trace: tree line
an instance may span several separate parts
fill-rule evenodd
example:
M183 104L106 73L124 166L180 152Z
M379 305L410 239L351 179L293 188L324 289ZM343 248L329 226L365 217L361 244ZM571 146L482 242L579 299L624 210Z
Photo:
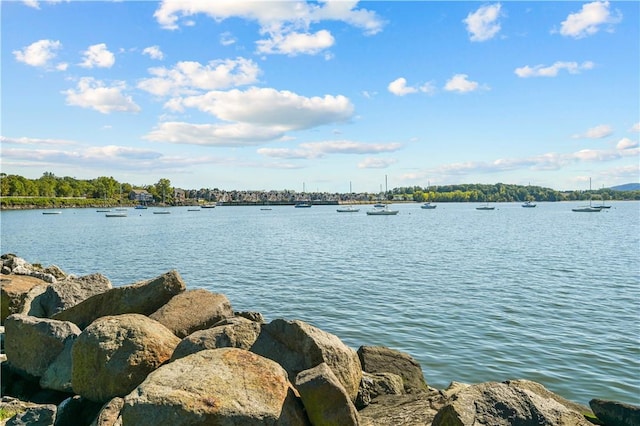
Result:
M385 194L385 198L392 200L423 202L521 202L529 200L538 202L549 201L570 201L595 199L610 200L640 200L640 191L618 191L607 188L588 191L559 191L538 186L497 183L495 184L471 184L445 185L426 188L418 186L394 188ZM112 177L103 176L87 180L70 177L58 177L50 172L45 172L39 179L30 179L17 175L0 174L0 194L3 199L8 197L19 198L79 198L91 199L94 204L102 201L108 204L129 202L129 195L132 190L146 190L156 202L174 203L176 192L169 179L163 178L154 184L138 186L118 181ZM192 189L182 190L187 199L211 199L212 190L202 188L198 190ZM376 194L360 194L364 198L371 198ZM345 197L340 194L335 194L337 200ZM349 194L351 197L358 194Z

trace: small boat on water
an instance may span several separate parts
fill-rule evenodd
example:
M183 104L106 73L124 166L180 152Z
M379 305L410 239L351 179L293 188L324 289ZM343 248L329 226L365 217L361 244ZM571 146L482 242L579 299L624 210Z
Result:
M100 212L104 213L112 211L109 209L98 209L100 210L96 210L96 212Z
M397 215L399 211L400 210L394 210L390 209L388 205L384 205L383 207L373 207L375 208L366 212L367 215Z
M488 204L484 204L486 205L476 207L476 210L483 210L490 211L488 210L493 210L496 208L493 206L489 206Z
M147 209L147 206L142 204L138 204L140 205L136 205L135 208L136 209Z
M434 209L438 206L430 202L426 202L420 207L423 209Z
M526 200L522 205L522 207L527 208L531 208L536 207L536 204L531 202L532 201Z
M340 207L336 209L337 212L342 213L348 213L359 212L360 209L352 205L347 205L349 206Z
M57 215L63 213L60 211L46 211L41 213L44 215Z
M127 213L125 212L114 212L112 213L107 213L106 212L105 217L111 218L112 217L127 217Z
M161 210L157 211L153 211L153 214L170 214L171 212L167 210Z
M581 206L576 208L572 208L572 211L575 212L599 212L603 209L597 206L588 205L586 206Z
M205 204L201 205L201 208L205 209L209 209L217 207L216 206L216 204Z
M307 201L299 201L295 203L294 207L297 208L309 208L312 206L311 202Z
M593 206L592 204L592 200L590 197L589 202L589 204L587 205L577 207L572 209L573 212L600 212L603 208L599 206ZM591 193L591 178L589 178L589 190Z

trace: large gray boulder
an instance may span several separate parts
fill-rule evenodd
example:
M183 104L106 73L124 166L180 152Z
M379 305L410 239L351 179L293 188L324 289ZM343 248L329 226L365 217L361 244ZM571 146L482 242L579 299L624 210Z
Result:
M252 347L259 335L261 330L261 324L241 317L225 320L223 324L204 330L197 331L184 338L177 346L172 356L172 360L178 359L205 349L216 349L226 347L233 347L248 350Z
M404 388L407 393L423 392L429 390L420 364L412 358L409 354L385 347L379 346L361 346L357 351L362 367L363 371L370 373L392 373L402 377Z
M309 425L303 406L295 394L284 369L273 361L244 350L235 348L221 348L223 349L204 350L164 365L153 372L133 391L125 397L122 419L124 425L149 426L212 425L225 426L281 425L285 426Z
M74 344L72 352L72 388L78 394L92 401L105 402L117 396L121 397L129 393L145 379L148 374L169 359L180 339L160 323L142 315L133 314L103 317L95 321L80 334Z
M589 426L593 425L584 416L585 412L577 409L589 409L565 400L549 391L539 384L524 380L501 382L488 382L469 386L457 392L447 404L437 413L432 422L432 426L474 426L480 424L499 426L510 426L516 424L520 426Z
M36 298L36 302L39 303L45 316L50 317L79 303L94 295L103 293L112 288L110 280L102 274L96 273L79 277L70 275L47 286L46 290Z
M173 297L186 289L186 285L177 271L173 270L153 279L136 283L128 286L113 288L103 293L94 295L72 307L56 314L52 318L60 320L71 321L83 329L100 317L132 313L144 315L149 315L153 313L166 303Z
M296 377L295 386L299 393L308 416L314 426L357 426L359 422L358 413L349 396L341 384L325 362L311 369L300 372Z
M183 338L198 330L206 329L218 322L226 318L233 317L234 314L230 303L226 296L217 293L213 293L203 289L196 289L186 291L173 297L170 301L149 316L151 318L163 324L179 337Z
M5 322L5 332L6 336L5 349L8 361L14 369L34 377L41 377L64 349L67 340L76 338L82 331L73 323L29 316L21 314L15 314L8 317Z
M262 330L251 351L273 360L282 365L289 374L290 380L294 381L298 373L316 366L324 362L333 372L345 389L351 400L355 401L362 375L362 370L356 351L347 346L336 336L299 320L289 321L278 319L262 326Z
M613 401L598 399L591 399L589 404L593 412L605 425L628 426L636 426L640 425L640 407L634 405Z

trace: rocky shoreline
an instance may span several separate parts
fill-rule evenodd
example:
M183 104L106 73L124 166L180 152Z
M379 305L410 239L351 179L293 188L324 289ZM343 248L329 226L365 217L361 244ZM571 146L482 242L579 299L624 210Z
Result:
M355 351L333 335L308 323L293 319L276 319L267 323L259 312L235 312L225 295L201 289L189 289L175 269L148 280L116 288L101 273L78 277L69 275L56 266L43 267L7 253L2 256L1 318L2 322L2 399L0 405L7 425L173 425L360 425L367 426L462 425L640 425L640 407L592 398L588 407L567 400L534 382L522 380L468 384L454 382L445 390L428 386L420 365L408 354L380 346L362 346Z

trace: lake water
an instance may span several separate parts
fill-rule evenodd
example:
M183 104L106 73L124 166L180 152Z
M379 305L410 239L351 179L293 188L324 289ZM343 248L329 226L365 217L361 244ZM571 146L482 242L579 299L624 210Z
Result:
M596 213L572 213L573 203L539 203L536 208L523 208L518 204L498 204L495 211L478 211L475 204L441 204L434 210L422 210L419 204L397 204L398 216L366 216L367 205L357 213L336 213L336 206L314 206L308 210L279 205L266 212L258 207L219 207L190 212L187 207L171 208L169 215L154 215L152 210L130 210L127 218L109 218L93 209L68 209L57 215L43 215L41 210L1 212L1 253L14 253L31 263L54 264L71 274L84 275L100 271L117 286L151 278L176 268L190 288L204 288L227 295L234 309L260 311L268 321L278 318L303 320L336 335L355 350L361 345L383 345L409 353L421 364L428 384L443 389L453 380L470 383L528 378L567 398L585 404L592 398L610 399L640 405L640 202L616 202L611 209Z

